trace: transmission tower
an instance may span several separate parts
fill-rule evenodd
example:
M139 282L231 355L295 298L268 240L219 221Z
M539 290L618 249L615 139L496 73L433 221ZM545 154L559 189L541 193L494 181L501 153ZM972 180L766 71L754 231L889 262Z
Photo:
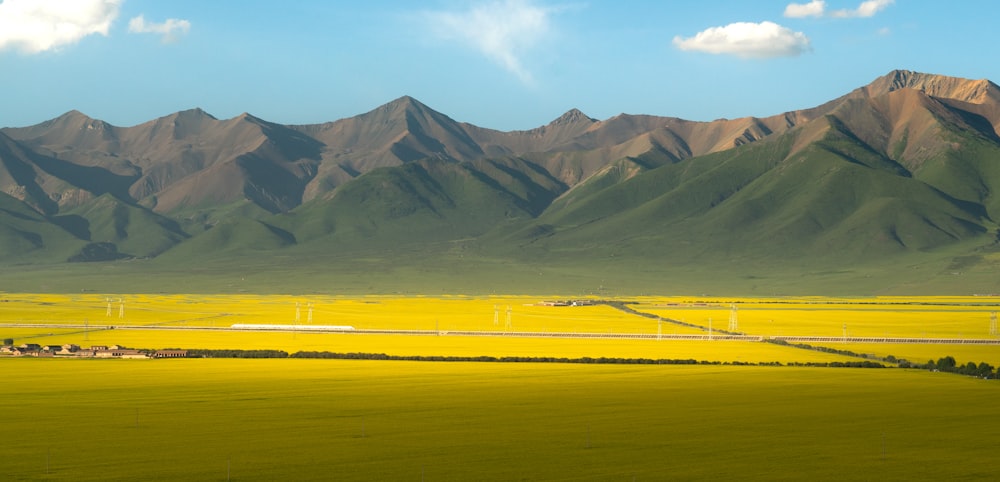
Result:
M311 302L307 304L307 323L311 324L313 321L313 302L312 304Z
M499 310L498 305L494 304L494 312L493 325L495 326L499 326Z
M737 308L735 304L732 304L730 313L728 331L732 332L734 333L738 331L738 321Z
M300 302L296 302L295 309L295 314L294 321L297 325L300 321L301 317Z
M106 298L107 304L106 317L109 317L108 318L112 317L112 299L109 297Z
M506 318L505 329L508 330L512 330L511 312L511 308L510 305L507 305L506 314Z
M998 330L997 312L991 312L990 317L990 335L996 335L1000 334L1000 330Z
M123 298L119 298L120 307L119 308L119 317L120 319L124 319L125 315L125 302Z

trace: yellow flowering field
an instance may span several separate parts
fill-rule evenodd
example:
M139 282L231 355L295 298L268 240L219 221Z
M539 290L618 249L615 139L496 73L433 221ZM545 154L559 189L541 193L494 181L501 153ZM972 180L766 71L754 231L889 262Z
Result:
M634 309L706 327L711 323L714 329L728 329L732 305L737 307L738 332L767 336L844 336L859 337L985 338L997 338L990 332L991 314L1000 310L1000 304L991 298L973 297L919 297L915 298L824 299L767 300L755 299L716 299L702 300L683 298L645 299Z
M498 331L564 333L620 333L665 334L705 334L702 329L669 323L627 313L607 305L567 307L541 305L542 301L561 298L521 296L449 296L427 297L291 295L82 294L0 294L0 324L87 324L90 329L0 327L0 338L14 338L17 343L100 345L118 344L138 348L272 349L291 351L363 352L407 356L493 356L671 358L737 362L806 362L845 361L843 357L759 343L613 339L495 338L435 336L346 335L342 334L223 332L160 330L99 330L102 325L224 328L233 324L348 325L361 329L449 331ZM753 298L640 297L620 300L636 311L679 320L706 328L711 318L715 330L727 329L732 305L736 304L739 332L756 335L843 336L845 324L848 337L916 337L989 338L990 315L997 307L992 297L941 297L848 299L812 298L777 299ZM995 346L944 345L880 346L863 344L848 350L858 353L888 354L915 361L968 352L976 361L1000 362Z
M348 325L361 329L496 331L591 333L657 333L657 321L628 314L605 305L569 307L540 306L543 297L383 297L353 297L270 295L160 295L138 294L122 295L4 294L0 303L0 323L64 323L125 326L130 325L204 326L221 327L239 323L258 324L290 324ZM666 324L662 326L663 334L700 334L701 330Z
M828 343L814 345L849 351L861 354L873 354L880 357L885 357L891 355L899 359L904 359L914 363L921 364L948 356L952 356L961 364L972 362L978 364L982 361L994 366L1000 366L1000 345L912 344L902 344Z
M8 434L0 451L0 464L10 480L119 480L593 480L986 480L993 479L1000 422L990 401L1000 397L1000 382L923 371L776 367L590 365L515 363L448 363L328 360L64 360L0 359L0 377L9 396L0 397L0 420Z

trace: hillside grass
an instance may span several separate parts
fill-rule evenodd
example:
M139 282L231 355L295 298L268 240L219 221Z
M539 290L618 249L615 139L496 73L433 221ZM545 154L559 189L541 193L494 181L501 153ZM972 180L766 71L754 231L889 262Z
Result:
M956 248L918 252L869 262L861 266L844 265L833 260L815 259L784 267L765 258L719 254L715 259L656 258L666 247L618 245L596 246L584 253L574 249L545 249L545 261L533 261L528 254L523 258L500 258L484 253L474 241L465 240L424 246L379 247L359 252L342 252L328 248L295 246L286 252L262 253L252 257L221 254L210 259L163 259L47 265L5 265L0 272L0 291L65 293L80 292L119 293L310 293L334 295L396 294L435 295L460 293L473 295L549 293L594 294L602 296L673 295L785 296L790 295L864 296L881 295L966 295L1000 293L1000 279L995 274L1000 262L992 251L981 250L982 242L968 242Z

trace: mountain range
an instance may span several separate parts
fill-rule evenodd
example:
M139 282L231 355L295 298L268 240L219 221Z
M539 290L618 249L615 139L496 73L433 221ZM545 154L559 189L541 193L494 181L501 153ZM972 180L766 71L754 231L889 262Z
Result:
M496 274L473 276L476 290L489 291L495 282L514 290L527 273L551 273L543 288L602 286L606 277L635 291L712 287L714 278L735 290L767 290L831 276L860 291L913 290L929 279L937 289L980 292L1000 288L994 279L1000 206L1000 87L991 82L898 70L819 106L772 116L696 122L676 118L625 114L598 121L575 109L534 130L503 132L459 122L407 96L355 117L314 125L281 125L246 114L222 121L197 108L129 127L117 127L74 111L34 126L0 128L0 264L7 265L0 279L19 280L15 273L57 267L88 272L129 263L135 272L204 271L274 273L296 266L342 284L408 279L417 287L429 277L461 277L463 266Z

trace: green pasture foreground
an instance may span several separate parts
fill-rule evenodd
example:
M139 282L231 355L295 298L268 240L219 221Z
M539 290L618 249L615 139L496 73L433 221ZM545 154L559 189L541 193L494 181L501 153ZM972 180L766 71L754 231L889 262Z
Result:
M0 466L8 480L455 480L831 480L918 480L994 479L1000 471L995 461L1000 433L995 401L1000 399L1000 382L915 370L758 367L620 366L312 360L68 360L0 359L0 376L5 390L0 402L0 426L4 427Z

